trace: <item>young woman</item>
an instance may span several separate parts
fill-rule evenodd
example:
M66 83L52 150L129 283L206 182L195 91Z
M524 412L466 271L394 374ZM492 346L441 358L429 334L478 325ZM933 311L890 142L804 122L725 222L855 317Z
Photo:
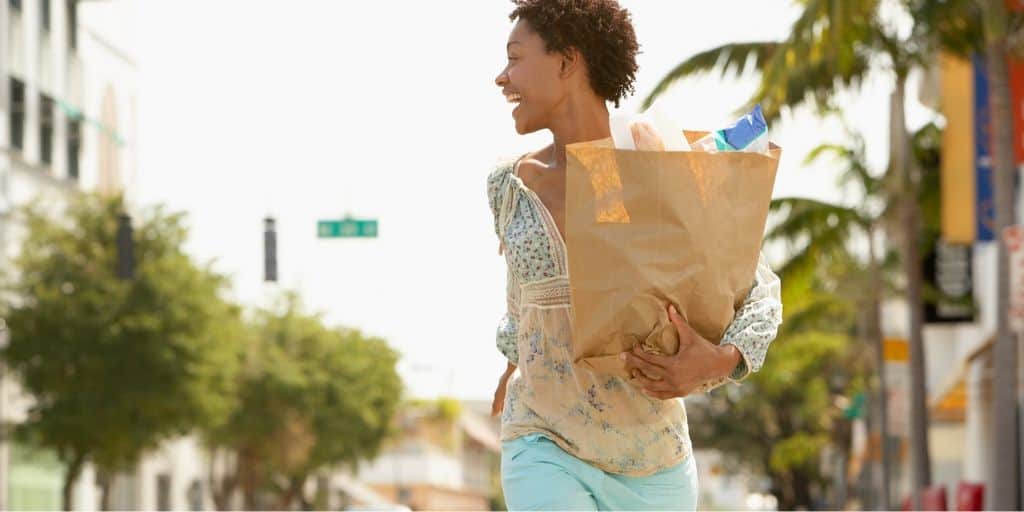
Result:
M502 482L507 504L513 510L695 509L697 496L697 474L681 396L741 379L758 370L781 321L779 278L761 261L755 285L718 344L700 337L670 308L669 314L680 333L680 351L674 356L655 356L636 350L621 354L627 370L639 369L652 378L636 377L631 383L617 377L596 374L572 363L569 290L564 239L566 144L610 137L608 102L616 103L633 90L638 46L629 13L612 0L515 0L511 20L516 22L507 42L508 63L494 81L514 108L512 115L519 135L547 129L554 136L550 145L498 166L488 177L488 194L497 233L508 268L508 313L499 325L496 343L509 362L495 393L494 414L502 413Z

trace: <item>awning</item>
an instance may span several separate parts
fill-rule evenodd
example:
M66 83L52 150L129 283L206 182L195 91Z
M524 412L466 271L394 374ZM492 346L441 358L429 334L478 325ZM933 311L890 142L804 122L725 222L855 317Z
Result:
M967 401L966 388L966 379L969 365L976 359L994 346L995 337L994 334L964 357L958 369L954 371L944 385L939 387L929 405L930 418L939 421L964 422L965 414Z
M367 507L392 507L396 505L379 494L369 487L344 474L336 474L331 476L331 486L343 492L361 505Z

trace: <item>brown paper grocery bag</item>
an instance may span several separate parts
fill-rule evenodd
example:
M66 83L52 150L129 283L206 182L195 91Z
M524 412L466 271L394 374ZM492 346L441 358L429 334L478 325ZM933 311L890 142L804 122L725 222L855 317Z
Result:
M679 151L653 152L615 149L609 139L567 145L566 238L572 308L574 361L598 373L629 377L618 354L641 342L648 351L673 355L678 349L678 333L668 320L666 308L670 301L700 335L717 343L753 284L781 149L773 144L768 153ZM702 136L703 132L685 132L691 142Z

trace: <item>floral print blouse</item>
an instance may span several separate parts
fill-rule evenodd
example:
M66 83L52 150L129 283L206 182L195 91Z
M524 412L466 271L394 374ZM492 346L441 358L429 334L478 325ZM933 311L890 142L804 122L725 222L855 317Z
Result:
M683 399L662 400L650 398L619 377L599 375L572 363L570 305L565 246L551 216L539 198L517 175L518 160L503 161L487 178L487 192L500 245L507 262L507 312L497 328L497 349L519 368L508 384L501 422L503 441L541 432L567 452L607 472L633 476L649 475L683 461L692 452ZM707 383L701 388L705 392L726 382L738 382L759 369L781 322L780 282L761 257L752 289L719 343L735 345L743 358L729 377Z

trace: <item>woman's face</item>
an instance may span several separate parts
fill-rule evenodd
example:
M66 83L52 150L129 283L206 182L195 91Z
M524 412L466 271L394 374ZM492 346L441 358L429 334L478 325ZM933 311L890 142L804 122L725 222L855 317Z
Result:
M548 127L551 116L566 94L566 85L561 75L563 56L557 53L547 53L544 41L529 25L525 20L520 19L510 33L507 46L507 64L495 80L513 109L512 115L517 133L522 134L531 133Z

